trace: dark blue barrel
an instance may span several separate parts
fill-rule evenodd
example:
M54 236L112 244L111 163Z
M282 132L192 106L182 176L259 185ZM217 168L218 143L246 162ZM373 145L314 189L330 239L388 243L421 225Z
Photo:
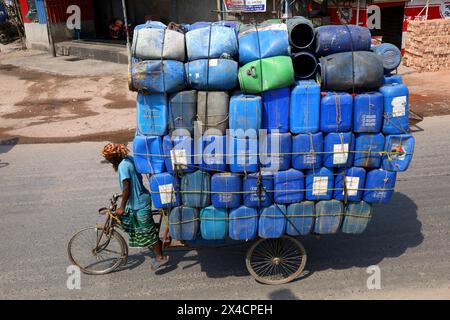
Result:
M242 138L246 136L244 131L250 130L258 134L261 127L262 117L262 100L260 96L237 93L232 96L230 100L229 113L229 129L235 131L230 134L236 137Z
M355 153L354 166L368 168L379 168L381 164L381 159L382 157L380 153L384 151L385 145L385 139L383 134L371 134L363 133L356 136L355 149Z
M337 171L335 178L335 182L334 199L341 201L360 201L363 195L365 184L366 171L362 168L356 167L350 168L342 168ZM345 184L345 190L343 189Z
M292 154L292 167L298 170L311 169L318 169L322 166L323 158L323 135L320 131L319 133L300 134L293 137Z
M300 203L296 203L292 204L287 207L287 216L286 233L291 236L306 235L310 233L312 229L314 223L315 217L315 205L313 201L304 201Z
M137 90L144 90L153 93L162 93L166 92L171 93L183 90L186 85L186 80L184 64L182 62L171 60L145 60L147 61L136 62L132 64L131 75L132 86Z
M227 141L226 136L212 135L204 135L197 140L198 145L197 149L198 153L194 160L201 170L210 171L224 171L227 169L226 156L226 145Z
M270 133L276 131L280 133L284 133L289 131L289 117L285 116L289 114L290 100L290 87L272 90L264 92L262 97L263 99L263 115L262 128L267 130Z
M343 215L343 206L342 202L335 200L328 201L320 201L316 204L315 211L316 215L314 232L317 234L335 234L339 230L341 223Z
M210 205L210 201L211 183L209 174L207 172L199 171L194 171L196 172L184 174L181 180L181 187L180 187L183 205L190 207L198 208L202 208Z
M197 236L199 229L199 213L197 209L183 206L173 208L169 215L169 229L171 237L176 240L189 241L195 240Z
M150 191L153 205L156 209L166 209L175 207L180 205L181 201L179 191L179 181L170 174L168 173L161 173L152 175L149 180L150 187Z
M246 241L254 239L257 235L258 231L258 218L259 218L257 209L244 206L241 206L238 208L230 210L229 223L229 235L231 239L236 240L241 240Z
M286 206L282 205L273 205L263 209L262 208L259 220L258 233L261 238L279 238L284 235L286 228Z
M164 94L146 94L139 92L137 96L137 130L140 134L147 135L161 136L166 134L167 130L168 116L167 100Z
M315 36L315 31L313 23L309 20L304 17L300 16L296 16L287 20L287 23L289 35L289 41L293 48L298 49L304 49L308 48L313 44Z
M220 208L233 209L239 207L242 203L242 193L243 189L242 178L239 174L225 173L218 173L213 175L211 179L212 205L216 208Z
M296 79L308 79L314 76L316 72L318 64L318 61L315 56L311 53L307 51L302 51L304 52L299 52L292 55L293 66Z
M235 30L226 26L213 25L206 27L197 29L190 31L186 34L186 44L188 60L193 61L201 59L214 58L218 58L223 55L227 55L233 57L237 57L238 53L238 44Z
M372 47L372 51L381 57L383 64L385 73L387 74L396 69L400 65L402 57L401 52L395 45L388 43L384 43L379 45Z
M304 174L300 171L294 169L290 169L286 171L279 171L274 174L274 199L275 203L282 204L289 204L299 202L303 200L304 198L305 181Z
M380 88L380 92L384 95L384 111L385 117L383 127L383 133L387 135L396 134L401 134L409 132L409 92L407 86L403 84L399 84L395 84L385 85Z
M252 172L257 172L259 168L258 156L259 152L259 146L257 138L248 138L242 139L231 137L229 137L228 160L231 172L239 173Z
M334 186L334 176L333 171L327 168L323 167L321 169L315 170L316 169L306 171L306 200L328 200L332 199L333 192Z
M366 184L364 193L363 200L369 203L388 203L391 199L394 191L396 180L396 172L388 171L380 169L368 171L366 178Z
M152 174L161 173L165 171L165 160L163 154L163 147L162 138L158 136L145 136L137 134L134 139L133 144L133 156L137 172L141 174Z
M355 140L353 133L349 132L343 133L330 133L325 136L324 143L324 166L330 168L348 167L352 165L354 160Z
M327 25L316 28L316 56L326 56L337 53L355 51L369 51L371 46L371 34L369 29L367 28L354 25Z
M344 208L344 218L341 229L343 233L352 234L360 234L364 232L366 228L372 217L372 207L369 203L362 201L358 202L350 203Z
M187 79L188 83L193 89L200 90L221 91L234 89L238 85L237 79L238 65L235 61L227 59L202 59L194 61L185 64Z
M172 95L169 100L169 124L172 135L193 135L194 131L194 122L196 121L197 111L197 93L194 89L189 91L182 91Z
M291 167L292 151L292 137L290 133L271 133L264 137L261 142L260 159L261 167L274 172L274 171L287 170Z
M355 52L348 52L338 53L319 59L318 76L323 90L345 91L377 89L382 85L384 73L383 64L380 58L374 52L359 51Z
M273 175L265 172L266 173L254 173L246 175L243 179L243 188L244 192L243 201L244 205L250 207L265 207L269 206L273 203L273 199L274 181Z
M382 166L385 170L402 172L407 170L409 166L413 156L414 148L415 144L415 140L413 136L409 134L404 134L402 135L390 135L386 137L386 142L385 151L389 153L385 155L384 154L383 159Z
M290 105L290 131L295 134L302 133L314 133L319 131L320 125L319 117L320 113L320 85L312 80L305 80L301 81L298 81L292 91Z
M321 98L320 119L320 130L326 133L331 132L346 132L352 130L353 118L353 98L350 94L341 92L328 92Z
M390 84L398 83L401 84L403 83L402 76L397 74L389 74L384 76L383 85Z
M356 132L361 133L365 132L370 133L377 133L381 131L383 120L383 95L378 92L366 92L368 93L359 94L355 96L354 101L354 116L353 131Z
M201 235L203 239L208 240L221 240L226 238L228 234L228 228L229 224L228 211L225 209L219 209L209 206L210 207L203 208L200 213L200 223Z
M163 141L163 151L165 162L166 171L172 174L176 168L184 172L191 172L195 171L194 156L194 141L191 137L185 136L175 136L165 135Z
M264 23L260 25L248 25L241 27L238 38L239 42L239 61L241 65L246 64L255 60L278 56L285 56L289 55L289 45L287 28L285 24L278 24Z

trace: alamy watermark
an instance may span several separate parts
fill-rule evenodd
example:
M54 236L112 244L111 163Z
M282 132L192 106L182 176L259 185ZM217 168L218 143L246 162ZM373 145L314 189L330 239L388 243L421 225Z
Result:
M71 5L67 7L66 13L70 16L67 18L66 25L69 30L81 30L81 9L79 6L75 5Z
M372 30L375 29L381 29L381 10L379 6L375 5L371 5L367 7L367 27Z
M170 140L170 156L173 167L177 166L181 169L185 169L190 165L220 165L227 164L244 166L261 165L268 171L279 171L285 158L291 159L291 137L286 137L287 134L280 133L279 130L272 130L270 133L265 129L256 130L252 129L245 130L241 129L228 129L225 136L220 130L212 128L206 130L202 133L203 126L201 122L195 122L193 138L188 131L184 129L178 129L173 131ZM282 148L285 143L289 144L285 153ZM152 157L154 154L137 154L139 155Z
M79 267L74 265L67 266L66 273L69 275L66 282L67 289L72 290L81 290L81 271Z
M367 267L366 272L370 275L367 279L366 284L368 289L371 290L380 290L381 288L381 271L380 267L376 265L372 265L372 266Z

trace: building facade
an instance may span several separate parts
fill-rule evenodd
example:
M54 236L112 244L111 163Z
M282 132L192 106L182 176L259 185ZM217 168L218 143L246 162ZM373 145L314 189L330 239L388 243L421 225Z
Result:
M45 0L19 0L25 25L28 47L48 47L47 20L51 25L52 35L55 42L76 39L103 41L112 41L109 31L109 26L116 20L124 20L122 0ZM380 9L381 28L371 30L374 37L393 43L399 47L404 48L404 34L409 20L420 19L450 18L450 0L414 0L410 1L364 0L326 0L322 1L314 0L297 0L290 8L289 14L309 16L317 25L324 24L354 24L368 26L374 4ZM131 26L143 23L147 20L159 20L167 23L171 21L182 23L191 23L197 21L214 21L220 19L239 20L243 22L256 22L271 18L278 18L288 13L283 11L283 0L267 0L258 2L264 4L264 12L226 12L226 8L234 8L233 4L243 3L244 1L222 0L126 0L126 11ZM66 24L75 13L79 14L80 24L80 30L75 30Z

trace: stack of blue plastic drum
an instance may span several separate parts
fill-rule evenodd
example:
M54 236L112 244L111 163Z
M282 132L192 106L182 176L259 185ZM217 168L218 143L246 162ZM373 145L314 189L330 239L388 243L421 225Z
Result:
M272 75L263 69L277 57L291 57L290 38L301 39L300 29L296 29L295 37L290 36L291 29L280 21L272 21L259 26L239 26L230 22L205 23L167 28L161 23L149 22L136 28L133 41L131 79L133 87L138 90L137 105L137 128L133 146L135 164L139 173L148 175L153 206L167 213L172 238L180 240L221 240L229 238L236 240L249 240L256 237L275 238L285 235L332 234L340 231L357 235L365 230L372 216L372 204L387 204L392 198L398 172L406 171L413 155L414 139L409 133L408 118L408 91L400 76L389 74L398 67L401 57L396 47L386 44L371 49L369 30L354 26L326 26L313 29L315 39L310 50L318 64L309 79L281 79L267 82L272 87L262 89L260 94L246 92L245 80L239 89L238 73L246 67L248 77L270 79ZM256 61L261 68L254 73L247 67ZM301 65L300 57L296 55L296 66Z

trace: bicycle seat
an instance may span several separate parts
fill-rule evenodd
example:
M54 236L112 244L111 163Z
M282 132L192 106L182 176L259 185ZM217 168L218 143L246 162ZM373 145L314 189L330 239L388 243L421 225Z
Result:
M106 215L109 211L109 209L107 208L102 208L98 210L100 216L101 215Z

